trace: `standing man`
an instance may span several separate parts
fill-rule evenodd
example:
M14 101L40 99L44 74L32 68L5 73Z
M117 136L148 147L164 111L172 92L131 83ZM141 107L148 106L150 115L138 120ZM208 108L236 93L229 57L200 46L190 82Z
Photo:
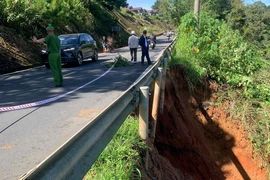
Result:
M140 45L142 49L142 53L141 60L142 66L144 63L144 57L146 56L148 63L148 65L151 65L152 64L149 56L149 43L148 45L146 34L147 36L147 32L148 31L144 30L142 35L141 36L139 41L139 45Z
M60 40L54 33L54 27L52 26L48 26L46 29L48 34L45 38L37 39L36 36L33 36L33 42L39 43L46 42L47 46L48 56L49 63L52 73L54 80L54 87L62 87L63 85L62 66L60 50Z
M137 61L137 53L138 43L139 43L138 39L135 34L135 31L131 31L131 35L128 40L128 45L130 49L131 61L135 60L134 61L135 64Z
M108 41L106 37L104 35L102 38L103 52L106 52L108 49Z

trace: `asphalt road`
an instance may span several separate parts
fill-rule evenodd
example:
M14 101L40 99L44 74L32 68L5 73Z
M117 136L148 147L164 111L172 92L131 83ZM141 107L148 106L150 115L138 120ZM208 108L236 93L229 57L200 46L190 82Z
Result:
M5 112L0 112L0 180L10 180L16 179L36 166L63 144L82 128L105 108L121 95L149 66L142 66L140 62L141 50L138 51L138 62L129 67L120 67L109 69L104 65L112 60L112 58L118 54L130 59L129 49L125 46L124 48L113 50L113 53L103 53L99 54L99 60L95 62L89 61L78 67L63 67L64 83L64 87L58 88L53 88L53 81L51 71L43 66L0 76L0 108L8 107ZM157 45L155 49L150 51L150 57L152 61L171 43L163 36L157 38ZM46 104L25 108L33 103L45 103ZM11 110L14 106L22 108L18 110Z

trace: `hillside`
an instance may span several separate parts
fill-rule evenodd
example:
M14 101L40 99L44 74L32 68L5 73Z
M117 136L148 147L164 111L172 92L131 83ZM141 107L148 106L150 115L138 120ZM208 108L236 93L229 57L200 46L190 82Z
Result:
M201 180L212 179L240 180L240 179L263 180L267 180L267 174L260 158L254 151L253 146L250 141L245 126L241 121L230 118L229 110L232 105L230 101L221 101L222 97L221 95L223 91L219 85L210 81L206 81L203 87L195 87L194 94L192 94L186 82L183 67L179 66L175 66L169 70L166 82L164 112L159 114L157 128L156 137L151 155L150 169L155 175L152 174L152 179L168 180L191 179Z
M37 66L42 64L40 57L39 50L40 52L40 47L32 43L30 39L26 40L28 39L22 38L17 36L13 29L2 26L0 26L0 74L2 74L15 71L32 67Z
M150 144L150 155L149 170L145 171L142 165L140 170L144 173L143 179L173 180L185 179L226 179L231 180L242 179L267 180L266 170L259 157L255 153L244 124L240 121L231 118L230 109L233 105L231 101L224 101L221 96L223 89L217 84L211 81L206 81L203 87L195 87L195 93L191 94L185 78L183 67L177 66L169 69L166 84L165 103L164 112L159 117L155 141ZM91 34L95 39L101 51L101 37L104 35L110 37L114 48L126 46L128 37L131 30L135 30L140 35L145 27L149 33L157 34L174 27L161 21L156 17L142 17L123 9L111 11L100 7L95 7L93 13L88 16L87 26L76 22L75 20L65 24L59 23L56 27L56 34L76 32L86 32ZM0 26L0 74L4 74L10 72L33 67L43 65L40 54L43 45L38 45L31 42L31 35L37 35L40 37L45 35L44 29L48 23L43 22L38 26L40 29L24 35L18 33L18 29L5 26ZM116 33L111 31L112 27L121 27L121 31Z
M163 23L154 17L143 18L138 15L131 12L128 12L123 9L120 11L115 10L111 11L107 11L109 20L106 21L111 21L116 23L115 26L121 27L121 31L116 34L112 32L104 31L99 31L99 29L102 29L102 22L101 27L97 27L95 31L88 30L80 31L78 30L84 28L75 28L76 24L71 24L63 29L55 32L57 35L66 33L87 32L91 34L95 39L101 51L101 39L103 35L106 35L111 42L114 49L120 47L127 45L127 41L129 34L133 29L139 36L142 33L143 29L147 29L149 33L161 33L165 30L172 28L173 27ZM0 74L6 73L29 68L37 66L43 65L41 57L41 49L46 45L38 45L31 41L31 37L27 37L19 35L15 29L0 25ZM45 25L41 31L45 31ZM57 26L56 29L60 29Z

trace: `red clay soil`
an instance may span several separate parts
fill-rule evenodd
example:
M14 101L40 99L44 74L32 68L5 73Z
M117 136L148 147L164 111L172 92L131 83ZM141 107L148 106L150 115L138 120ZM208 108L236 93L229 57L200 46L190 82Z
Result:
M183 70L180 66L169 71L167 76L166 83L164 109L162 114L159 114L156 130L156 137L153 148L151 146L149 164L148 179L173 180L183 179L210 180L267 180L267 175L265 169L261 166L261 162L258 156L254 153L253 148L248 138L248 134L240 121L230 119L225 109L230 104L226 101L222 107L217 107L210 103L204 103L205 101L214 102L219 98L214 95L218 87L215 83L206 83L205 87L197 91L192 96L189 90L187 83L184 79Z

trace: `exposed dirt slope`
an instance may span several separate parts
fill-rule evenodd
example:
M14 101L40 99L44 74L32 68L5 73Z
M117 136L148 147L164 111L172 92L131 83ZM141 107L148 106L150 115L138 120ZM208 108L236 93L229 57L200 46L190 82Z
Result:
M251 179L252 180L267 180L266 172L264 168L260 167L261 163L259 158L254 154L252 146L248 138L248 135L242 123L236 120L229 119L226 110L230 102L222 102L223 106L216 107L215 103L218 99L214 92L219 88L213 83L207 83L204 88L197 89L194 96L192 96L182 74L183 70L180 66L169 71L166 83L165 104L163 114L159 115L156 134L155 147L151 150L150 168L151 176L147 175L149 179L190 179L190 176L199 180L210 180L208 179L220 180L224 179L233 180ZM204 103L205 99L210 103ZM158 149L158 153L154 150ZM182 172L189 175L184 175ZM168 161L164 160L165 157Z
M40 50L41 48L36 44L32 43L30 39L28 40L25 39L17 36L14 30L1 26L0 27L0 74L11 72L18 70L24 69L42 64L40 56Z

